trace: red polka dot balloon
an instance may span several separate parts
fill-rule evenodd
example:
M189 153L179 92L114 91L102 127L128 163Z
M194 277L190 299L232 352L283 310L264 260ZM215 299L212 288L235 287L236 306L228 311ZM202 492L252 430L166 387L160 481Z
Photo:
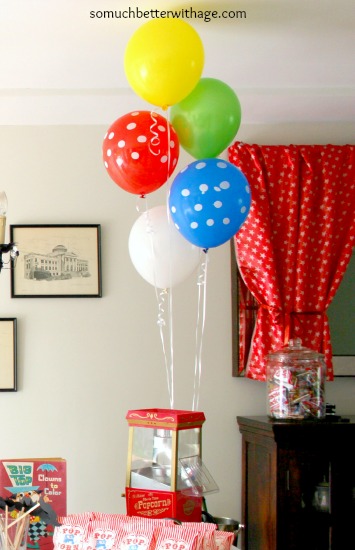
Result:
M109 175L116 184L126 191L143 196L156 190L162 186L173 172L177 164L179 156L179 141L176 133L167 119L157 113L150 111L133 111L117 119L108 130L103 141L103 156L104 164Z

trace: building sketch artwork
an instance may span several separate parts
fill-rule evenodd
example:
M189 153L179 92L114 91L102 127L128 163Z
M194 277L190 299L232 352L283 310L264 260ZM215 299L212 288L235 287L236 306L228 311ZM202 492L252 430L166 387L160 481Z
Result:
M81 258L80 259L76 253L69 251L64 245L60 244L47 254L32 252L24 255L24 275L25 279L38 280L53 280L70 279L76 277L90 277L89 266L88 260Z
M58 224L60 225L10 225L11 242L17 243L20 253L16 269L11 269L11 296L15 298L56 297L102 297L101 278L101 226L92 224L80 225Z

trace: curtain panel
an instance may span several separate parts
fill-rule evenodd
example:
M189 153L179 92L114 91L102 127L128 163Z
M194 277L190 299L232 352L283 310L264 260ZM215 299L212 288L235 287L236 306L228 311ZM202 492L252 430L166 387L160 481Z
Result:
M252 204L247 220L234 238L235 251L239 270L244 282L259 304L254 332L245 370L245 377L262 381L266 381L266 357L269 352L277 350L286 345L291 338L300 337L303 345L324 354L327 367L326 380L333 381L332 349L327 310L339 286L350 260L355 240L355 145L317 145L261 146L236 142L228 148L228 159L242 171L248 180L251 188Z

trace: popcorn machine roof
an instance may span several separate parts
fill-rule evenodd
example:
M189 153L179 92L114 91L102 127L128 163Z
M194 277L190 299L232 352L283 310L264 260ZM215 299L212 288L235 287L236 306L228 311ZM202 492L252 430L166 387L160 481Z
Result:
M195 427L201 427L205 420L205 416L203 412L198 412L182 410L164 409L159 409L151 409L129 410L126 416L129 426L137 426L156 427L174 430L194 428Z

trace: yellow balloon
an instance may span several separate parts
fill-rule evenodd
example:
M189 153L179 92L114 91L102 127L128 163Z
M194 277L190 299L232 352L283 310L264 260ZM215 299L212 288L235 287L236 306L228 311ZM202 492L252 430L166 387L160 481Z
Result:
M127 79L131 87L139 96L155 106L159 106L165 109L185 98L194 88L201 76L204 64L204 50L202 42L198 34L191 25L180 19L167 19L153 19L142 25L131 37L126 47L124 59L124 67Z

